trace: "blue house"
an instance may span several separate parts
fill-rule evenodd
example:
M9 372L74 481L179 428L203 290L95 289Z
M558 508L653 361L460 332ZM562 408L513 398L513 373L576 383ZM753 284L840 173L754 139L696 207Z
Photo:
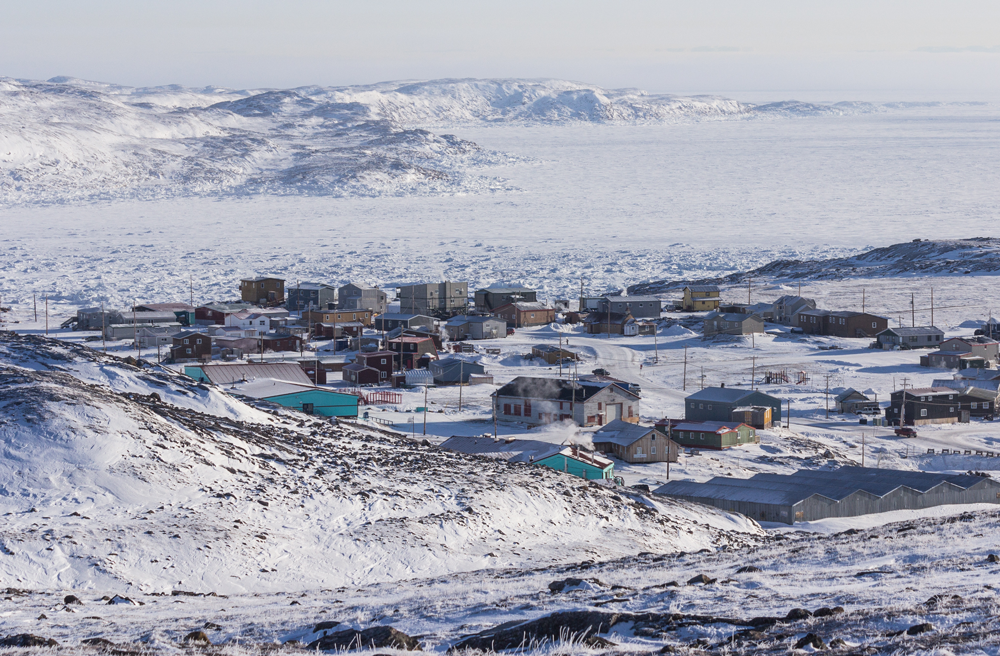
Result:
M304 413L332 417L358 417L359 396L335 392L327 389L302 384L270 379L259 379L248 383L236 383L230 388L225 388L230 392L275 403Z
M586 480L603 479L610 479L614 477L614 466L613 461L596 454L574 447L566 447L557 453L534 461L535 465L541 465L577 476Z

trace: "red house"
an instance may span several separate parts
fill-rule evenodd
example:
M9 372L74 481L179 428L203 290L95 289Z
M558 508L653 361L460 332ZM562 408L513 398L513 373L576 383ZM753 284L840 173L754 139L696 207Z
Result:
M343 380L358 385L372 385L388 383L393 371L393 359L395 354L390 351L377 351L366 353L358 353L354 363L347 365L343 368Z
M402 335L396 338L387 340L387 347L397 358L397 363L403 371L418 368L426 368L430 361L438 359L437 350L432 337L420 337L408 335Z

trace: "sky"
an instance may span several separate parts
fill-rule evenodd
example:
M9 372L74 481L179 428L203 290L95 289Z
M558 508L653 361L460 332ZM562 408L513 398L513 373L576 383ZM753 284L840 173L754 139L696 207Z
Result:
M841 0L835 3L806 0L640 0L628 1L505 0L501 2L368 0L345 2L337 0L175 0L155 3L118 0L5 2L0 10L0 76L41 80L61 75L138 86L170 84L248 88L362 84L388 80L457 77L536 77L563 78L615 88L637 87L656 92L798 92L803 95L856 90L874 96L945 96L975 100L1000 95L1000 4L994 0Z

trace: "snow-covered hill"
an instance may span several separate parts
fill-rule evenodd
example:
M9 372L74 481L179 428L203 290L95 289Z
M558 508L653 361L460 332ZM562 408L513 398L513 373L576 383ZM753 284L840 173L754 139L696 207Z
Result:
M398 436L333 425L284 410L256 409L170 372L139 368L88 349L39 338L0 333L0 516L0 580L13 587L161 592L178 589L218 593L326 588L498 567L527 567L655 552L692 551L715 545L754 543L762 531L751 521L689 505L640 501L550 470L452 454Z
M285 90L239 90L178 87L133 88L60 77L44 82L0 78L0 205L131 198L154 199L180 196L309 195L356 196L469 193L509 190L509 185L482 170L519 160L518 156L485 150L473 143L425 129L470 124L596 122L604 123L683 121L850 114L884 111L885 107L868 103L809 104L795 101L755 105L718 97L655 95L632 89L614 90L559 80L445 80L389 83L352 87L307 87Z
M868 250L853 256L814 260L797 260L779 259L749 271L742 271L725 276L694 281L680 280L661 280L630 286L628 291L633 294L658 293L679 289L688 284L732 284L745 283L748 279L756 281L835 280L852 278L863 279L916 275L997 274L1000 270L1000 239L987 237L964 239L938 240L916 240Z

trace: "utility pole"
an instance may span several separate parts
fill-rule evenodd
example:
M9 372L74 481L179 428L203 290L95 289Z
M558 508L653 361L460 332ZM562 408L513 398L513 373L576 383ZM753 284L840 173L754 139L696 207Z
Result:
M933 288L931 288L930 291L931 309L930 307L931 314L931 318L930 325L934 327L934 299Z
M584 279L585 278L581 277L580 298L578 310L580 312L582 312L584 308Z
M755 366L756 356L752 356L752 365L751 386L751 390L754 390L755 380Z
M864 432L862 432L862 441L863 445L862 450L862 467L865 467L865 460L866 440L866 436Z
M914 295L911 291L911 327L915 327L915 310Z
M498 431L497 426L497 397L495 391L491 396L491 401L493 416L494 436L496 440Z
M189 293L190 297L189 299L189 303L193 308L193 274L190 274L189 279Z
M33 298L34 316L34 320L37 324L37 295L34 291L33 294Z
M562 361L563 360L562 355L562 336L560 332L559 339L559 352L558 356L559 362L559 376L561 380L563 374Z
M862 290L862 313L866 312L865 311L866 301L866 291L864 287Z
M658 350L657 335L657 331L658 327L657 322L654 322L654 363L658 364Z
M832 374L827 373L829 374L825 374L826 382L826 388L825 392L826 400L826 418L829 419L829 385L830 379Z
M428 387L425 383L424 413L423 414L423 435L426 436L427 417L428 407Z
M687 360L687 345L684 348L684 353L683 376L683 385L682 390L686 392L686 382Z
M135 299L133 299L133 326L134 342L138 350L138 342L137 329L136 316ZM141 359L141 349L139 352L139 356Z
M45 296L45 334L48 335L49 333L48 310L48 306L47 293Z
M751 284L752 278L748 277L748 305L752 304L751 303Z
M102 319L102 341L103 351L106 355L107 352L106 343L106 332L107 320L105 310L105 305L103 300L102 303L101 309Z
M786 400L787 405L786 416L786 429L790 429L790 398Z
M705 389L704 388L705 376L703 367L701 367L701 377L700 375L701 381L701 390Z
M460 360L460 371L459 386L460 390L459 403L459 410L461 413L462 407L462 395L464 367L464 360Z

